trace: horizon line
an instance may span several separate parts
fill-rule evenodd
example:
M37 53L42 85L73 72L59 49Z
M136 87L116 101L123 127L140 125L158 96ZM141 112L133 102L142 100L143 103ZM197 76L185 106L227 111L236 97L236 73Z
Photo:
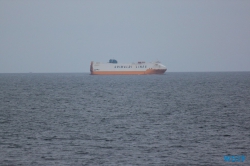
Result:
M80 74L85 74L89 73L90 75L90 72L0 72L0 74L68 74L73 73L71 74L75 73ZM220 73L225 72L223 73L230 72L250 72L250 71L168 71L163 74L170 73L216 73L216 72Z

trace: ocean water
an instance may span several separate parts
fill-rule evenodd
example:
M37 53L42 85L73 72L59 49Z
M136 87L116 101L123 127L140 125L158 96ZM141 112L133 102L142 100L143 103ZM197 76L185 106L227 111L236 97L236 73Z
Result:
M181 165L250 165L250 72L237 72L173 73L168 72L164 75L120 76L94 76L87 74L72 74L0 74L0 165L61 165ZM231 163L224 161L224 155L245 155L245 162Z

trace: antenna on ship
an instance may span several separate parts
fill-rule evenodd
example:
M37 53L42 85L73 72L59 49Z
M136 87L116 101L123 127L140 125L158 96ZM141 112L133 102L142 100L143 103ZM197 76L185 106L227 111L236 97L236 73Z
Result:
M160 61L158 59L158 57L156 63L160 63Z

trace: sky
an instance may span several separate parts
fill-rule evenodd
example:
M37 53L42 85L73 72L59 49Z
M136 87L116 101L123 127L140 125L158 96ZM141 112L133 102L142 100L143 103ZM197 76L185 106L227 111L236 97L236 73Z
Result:
M250 0L244 0L128 0L15 0L0 0L0 73L68 73L75 72L80 73L89 72L90 61L105 62L112 58L116 59L119 63L127 63L141 61L151 62L159 61L166 66L169 72L200 72L233 71L250 71Z

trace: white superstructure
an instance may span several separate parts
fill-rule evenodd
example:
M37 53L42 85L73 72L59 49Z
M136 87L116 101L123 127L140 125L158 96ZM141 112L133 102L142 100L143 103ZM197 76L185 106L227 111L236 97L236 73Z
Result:
M159 61L155 62L146 63L142 61L143 62L133 63L117 63L117 61L113 59L111 59L108 63L92 62L91 61L91 66L90 68L91 74L97 74L101 75L112 74L162 74L167 70L166 66L162 65Z

